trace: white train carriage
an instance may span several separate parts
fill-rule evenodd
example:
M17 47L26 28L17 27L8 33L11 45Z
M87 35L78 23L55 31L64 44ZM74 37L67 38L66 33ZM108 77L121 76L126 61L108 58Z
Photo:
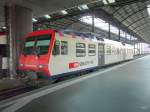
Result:
M19 70L20 70L28 74L31 71L35 73L40 74L42 73L42 75L47 77L60 76L63 74L66 74L84 70L87 70L119 62L132 59L133 57L133 46L126 44L122 44L122 43L106 39L104 39L104 41L97 40L96 38L86 38L81 32L78 36L71 33L70 34L66 33L61 33L57 31L53 30L43 30L39 31L36 31L29 34L28 35L25 43L25 47L23 53L20 57L20 63Z
M126 44L119 42L106 39L104 40L105 42L104 41L105 45L105 49L104 47L105 51L105 57L104 61L105 59L104 63L105 62L104 64L106 65L119 62L127 60L133 59L134 53L133 51L134 47L132 45Z
M8 64L7 61L8 59L7 54L6 50L7 52L7 45L8 47L7 42L7 38L5 32L0 32L0 55L2 58L2 67L3 73L5 70L6 72L8 68Z

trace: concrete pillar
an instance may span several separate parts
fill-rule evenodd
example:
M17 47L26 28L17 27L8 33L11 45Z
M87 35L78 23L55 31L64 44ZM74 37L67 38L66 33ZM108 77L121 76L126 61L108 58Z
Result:
M7 31L8 36L9 52L9 69L11 77L13 77L16 73L16 68L17 70L19 56L23 47L24 38L26 34L32 31L32 10L31 10L27 8L23 7L13 4L8 4L10 5L6 5L5 8L6 25L8 29L8 33Z

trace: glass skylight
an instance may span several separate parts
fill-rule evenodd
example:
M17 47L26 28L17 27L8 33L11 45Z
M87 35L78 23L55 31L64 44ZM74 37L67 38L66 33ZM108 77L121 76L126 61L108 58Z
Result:
M103 20L98 18L94 18L94 20L95 26L104 30L108 31L109 27L109 24L107 23ZM91 25L92 23L92 16L85 16L79 19L83 22Z
M99 28L106 31L109 31L109 23L108 23L103 20L99 18L94 18L95 27ZM88 24L92 24L92 16L85 16L80 19L83 23L84 22ZM119 31L120 30L116 27L111 25L110 30L111 32L118 35Z
M87 5L85 4L78 6L78 9L81 10L85 10L89 9Z
M108 32L109 30L109 23L99 18L94 18L94 21L95 27L99 28ZM126 32L122 30L120 30L120 36L123 38L127 38L128 40L132 39L130 40L136 40L138 39L134 37L129 34L126 34ZM80 21L81 21L90 25L92 25L92 16L85 16L81 18L80 17ZM116 27L112 25L110 25L110 32L115 34L118 35L119 35L119 29Z

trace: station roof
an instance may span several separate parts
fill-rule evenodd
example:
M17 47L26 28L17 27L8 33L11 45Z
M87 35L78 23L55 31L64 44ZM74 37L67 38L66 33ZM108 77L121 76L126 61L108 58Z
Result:
M77 29L82 29L81 25L78 25L80 22L76 20L73 16L75 15L80 18L79 13L85 14L86 13L92 12L94 9L94 13L98 16L104 19L105 19L116 26L141 39L141 40L145 40L146 42L150 43L150 36L149 38L150 32L150 20L149 15L147 9L150 4L150 0L115 0L115 3L111 4L106 4L101 0L64 0L66 1L58 0L42 0L44 1L38 0L1 0L0 3L0 26L4 26L4 5L13 1L19 5L21 5L32 9L34 14L34 17L40 17L44 15L45 14L50 14L55 17L58 17L58 11L65 9L69 12L70 15L66 16L65 14L63 22L67 24L64 24L63 28L66 28L76 22L76 27L80 27ZM85 11L79 11L77 7L82 4L87 4L89 8L89 10ZM62 24L60 21L56 21L51 24L58 25Z

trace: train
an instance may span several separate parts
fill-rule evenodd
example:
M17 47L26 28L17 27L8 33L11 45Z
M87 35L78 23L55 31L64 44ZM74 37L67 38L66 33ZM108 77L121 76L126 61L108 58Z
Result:
M0 32L0 67L2 74L3 75L7 73L8 71L8 59L7 52L6 52L8 47L6 33L4 32ZM4 77L2 76L0 76L0 77Z
M80 33L68 31L59 31L51 29L47 29L49 30L42 30L34 31L28 34L27 34L22 52L19 58L19 65L18 70L21 72L30 76L34 79L41 78L51 79L52 78L57 78L66 75L74 73L78 73L78 72L91 70L96 68L100 68L104 66L128 60L132 60L134 55L134 49L133 45L127 44L120 42L107 39L100 38L88 33Z

